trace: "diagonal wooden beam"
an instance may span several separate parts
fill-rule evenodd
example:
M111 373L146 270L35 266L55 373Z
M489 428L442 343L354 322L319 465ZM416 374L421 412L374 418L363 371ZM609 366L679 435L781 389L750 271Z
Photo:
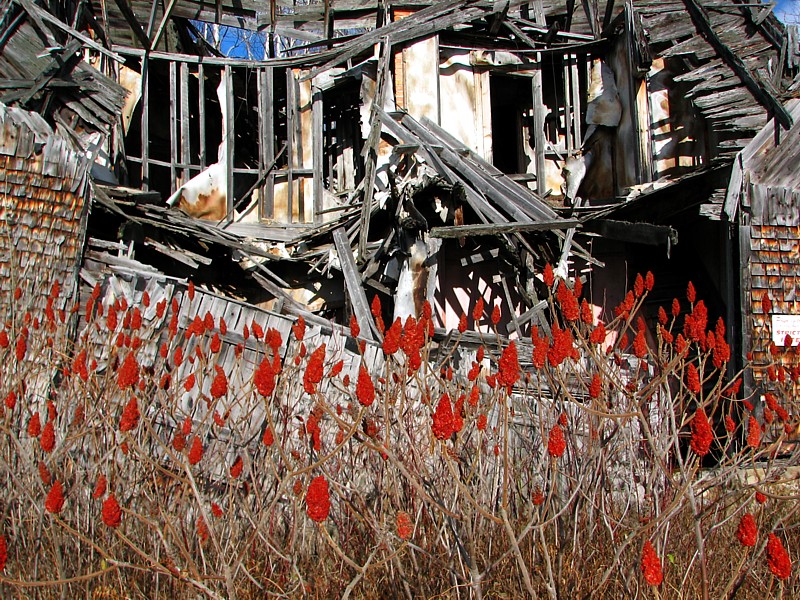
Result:
M151 49L150 40L132 10L128 0L115 0L115 1L123 16L130 26L134 34L142 45L145 50Z
M361 282L361 278L357 269L351 247L344 228L340 227L333 231L333 238L345 281L346 288L352 304L355 316L360 328L362 337L372 341L376 339L377 329L372 318L369 304Z
M496 235L507 233L542 231L549 231L557 229L573 229L581 223L575 219L556 219L547 221L527 222L515 222L491 224L484 224L432 227L429 234L431 237L444 238L457 238L473 236Z
M109 50L85 35L79 32L37 5L29 0L13 0L18 4L38 23L47 22L79 40L85 45L105 55L113 60L122 63L126 62L124 58L118 54Z
M151 44L151 48L156 49L159 41L168 22L177 0L170 0L169 4L166 7L159 26L154 37L153 38Z
M381 134L382 112L387 86L391 85L389 70L392 51L388 38L384 38L382 42L383 46L377 69L375 94L372 100L370 115L371 128L363 150L365 160L364 195L360 224L358 249L360 261L367 261L366 253L375 183L378 148Z
M757 80L742 60L725 44L721 40L714 30L703 8L694 0L683 0L693 22L703 37L714 49L720 57L736 74L758 102L769 112L784 129L788 130L792 127L793 120L780 101L764 86Z

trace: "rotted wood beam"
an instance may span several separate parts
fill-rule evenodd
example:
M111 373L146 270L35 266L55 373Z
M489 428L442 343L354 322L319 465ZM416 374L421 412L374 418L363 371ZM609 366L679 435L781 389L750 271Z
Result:
M548 221L528 222L516 222L497 224L483 224L435 227L431 228L429 236L438 238L457 238L473 236L490 235L537 231L547 231L559 229L569 229L580 225L578 220L561 219Z

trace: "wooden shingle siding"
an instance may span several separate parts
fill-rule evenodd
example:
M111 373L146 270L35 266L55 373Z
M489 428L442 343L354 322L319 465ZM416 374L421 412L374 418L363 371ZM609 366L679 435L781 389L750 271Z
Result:
M57 280L64 288L55 308L64 308L75 287L75 278L81 255L87 174L87 164L71 147L66 139L55 133L38 115L0 104L0 227L4 229L0 244L0 276L5 282L0 293L0 311L7 320L12 312L12 292L18 286L22 288L28 308L43 308L52 283Z

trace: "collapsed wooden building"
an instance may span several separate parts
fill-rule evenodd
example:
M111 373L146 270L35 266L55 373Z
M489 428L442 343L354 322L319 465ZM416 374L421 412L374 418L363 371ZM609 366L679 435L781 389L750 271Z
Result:
M6 496L0 503L0 538L14 556L0 579L13 586L44 579L73 597L126 570L156 575L137 592L144 597L235 597L237 585L260 593L307 594L328 543L338 574L357 573L342 593L347 596L371 567L398 571L374 581L379 593L408 581L400 556L409 547L417 579L469 585L479 598L481 582L506 578L500 566L523 544L548 549L542 523L571 522L576 547L599 531L572 517L580 503L634 530L608 528L612 550L600 588L624 560L638 573L640 536L684 529L662 519L672 486L686 496L697 524L694 495L731 485L751 458L753 469L737 488L745 507L754 492L779 489L797 458L800 227L797 175L800 53L796 31L777 20L768 7L739 0L506 0L387 1L202 0L0 0L0 390ZM442 546L431 553L392 529L400 514L427 527ZM43 525L58 516L71 535L48 548ZM473 522L487 532L503 527L512 549L473 532ZM308 503L315 482L326 485L324 515ZM433 582L423 595L450 594ZM744 371L742 397L732 391Z
M257 315L284 325L301 315L327 335L356 318L366 340L380 338L368 304L377 294L388 322L418 314L428 300L442 341L465 314L473 329L472 309L478 300L502 307L501 334L524 339L533 325L547 329L542 271L550 263L559 275L585 279L596 319L606 320L637 272L651 270L660 284L642 314L654 324L657 309L694 283L713 317L724 317L735 350L731 373L741 367L761 289L780 290L779 313L796 314L798 211L774 211L785 230L765 275L749 259L757 230L765 245L772 238L750 209L781 201L735 190L749 181L740 153L759 132L776 140L795 134L793 115L783 105L800 87L797 32L778 21L768 6L703 0L606 2L450 0L446 2L219 2L125 0L71 3L3 0L0 27L0 146L3 225L7 232L1 274L12 281L60 268L71 294L88 295L98 282L116 295L182 289L190 279L212 297L202 309L245 325ZM258 58L225 57L235 38L261 43ZM201 34L211 25L219 37L216 46ZM3 310L13 303L11 290L3 286ZM740 196L751 202L738 211Z

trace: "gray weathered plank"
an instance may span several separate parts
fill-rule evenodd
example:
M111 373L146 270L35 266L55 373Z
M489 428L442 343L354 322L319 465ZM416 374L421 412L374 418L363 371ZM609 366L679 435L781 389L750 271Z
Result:
M344 275L345 283L362 336L370 340L378 339L378 332L371 313L369 304L361 282L361 278L357 269L350 244L344 229L340 227L333 231L333 237L342 270Z

